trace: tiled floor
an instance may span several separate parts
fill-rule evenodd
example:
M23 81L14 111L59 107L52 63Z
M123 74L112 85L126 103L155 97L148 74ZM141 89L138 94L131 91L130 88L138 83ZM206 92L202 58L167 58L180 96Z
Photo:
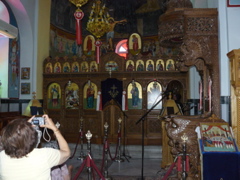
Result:
M118 155L118 160L122 159L125 161L118 161L112 160L112 157L108 156L108 168L105 168L105 164L102 160L103 158L103 145L91 145L91 152L93 161L102 175L108 179L115 180L160 180L162 176L166 173L166 170L161 169L161 157L162 159L161 152L161 146L144 146L144 154L142 154L142 147L138 145L130 145L123 148L122 147L121 156ZM71 151L75 153L72 158L67 161L68 166L70 164L74 167L72 173L72 179L77 180L90 180L89 174L86 165L82 166L83 160L79 160L79 156L81 153L86 154L87 150L85 144L82 150L78 146L76 151L73 149L76 149L75 145L70 144ZM111 143L110 154L114 155L116 148L113 143L112 145ZM93 178L93 180L97 180L100 178ZM81 172L78 177L78 172ZM91 165L92 172L93 169ZM81 171L81 166L83 168ZM107 170L104 172L105 169Z
M143 159L145 160L139 159L134 159L130 158L128 162L123 156L124 160L125 159L123 162L113 161L108 161L109 166L107 170L108 175L107 176L108 178L113 179L119 179L120 177L123 179L129 179L129 178L133 180L136 179L146 178L147 177L155 179L154 177L157 177L158 172L162 169L160 167L161 159ZM69 164L73 165L74 169L75 169L72 174L72 178L73 177L77 174L83 161L76 159L78 158L74 158L69 160L68 160L67 164ZM80 174L78 179L79 179L83 180L88 179L88 173L86 167ZM100 171L102 166L102 161L100 160L94 160L94 162L98 168ZM106 174L101 174L106 177Z

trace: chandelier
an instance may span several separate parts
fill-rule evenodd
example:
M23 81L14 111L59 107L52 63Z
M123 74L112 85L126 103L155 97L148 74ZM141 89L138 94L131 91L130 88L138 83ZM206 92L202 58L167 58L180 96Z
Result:
M87 27L86 29L94 35L98 39L104 35L104 34L108 32L110 28L109 19L111 19L111 18L108 12L106 12L106 8L104 4L101 8L101 1L99 0L97 0L96 3L97 4L93 3L91 12L90 13L89 19L87 23Z
M74 4L77 8L79 8L88 2L88 0L69 0L70 2Z
M88 0L68 0L77 7L77 9L74 14L74 16L76 20L76 36L77 44L80 45L82 44L82 38L81 25L81 21L84 16L84 14L82 10L80 8L88 2Z

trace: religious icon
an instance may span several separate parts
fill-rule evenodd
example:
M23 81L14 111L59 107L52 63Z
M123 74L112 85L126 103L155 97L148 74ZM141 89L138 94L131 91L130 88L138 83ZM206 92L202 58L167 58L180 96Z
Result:
M21 75L21 79L30 79L30 68L22 68Z
M97 72L98 71L98 67L96 61L92 61L90 65L90 72Z
M144 71L144 62L142 60L138 60L136 64L137 64L136 71Z
M84 72L88 72L88 63L86 62L82 62L81 65L81 71Z
M146 64L147 64L146 69L148 71L153 71L154 69L154 67L153 60L148 60Z
M167 63L166 70L169 71L175 70L174 61L172 60L168 60Z
M52 73L52 69L53 71L52 67L52 63L47 63L45 70L45 73Z
M68 62L66 62L65 64L64 62L63 69L64 74L65 73L69 73L70 71L70 66Z
M74 62L72 65L72 72L79 72L79 63L78 62Z
M89 81L88 82L84 87L84 97L83 95L84 107L86 109L96 109L97 92L97 88L96 84Z
M155 106L154 109L162 109L162 102L158 102L161 100L162 96L161 91L162 93L162 88L160 84L157 82L156 81L149 83L149 85L147 87L147 92L148 98L147 96L148 102L147 100L148 104L148 109L150 109L154 106Z
M134 62L132 60L128 60L126 64L126 71L134 71Z
M48 88L48 108L51 109L59 109L61 106L61 89L59 84L57 83L52 83Z
M236 149L233 136L228 123L224 122L218 122L220 123L214 122L203 122L205 123L200 123L200 128L202 144L202 148L204 152L234 152L237 150Z
M94 55L95 49L94 41L95 42L94 36L90 35L87 35L84 40L83 49L85 55L88 56Z
M61 71L61 66L59 62L57 62L56 64L55 62L54 69L54 73L60 73Z
M30 94L30 83L21 83L21 94Z
M137 33L133 33L132 35L131 33L129 40L128 39L129 47L129 52L134 55L136 55L140 53L142 46L141 38L139 34Z
M141 109L142 107L142 89L141 85L137 82L134 81L128 85L128 97L127 95L128 99L128 105L129 109Z
M66 86L65 93L65 107L68 109L77 109L79 106L79 94L78 96L79 89L78 85L75 83L71 83L71 85Z
M164 64L163 60L158 60L156 66L156 71L163 71L164 69Z

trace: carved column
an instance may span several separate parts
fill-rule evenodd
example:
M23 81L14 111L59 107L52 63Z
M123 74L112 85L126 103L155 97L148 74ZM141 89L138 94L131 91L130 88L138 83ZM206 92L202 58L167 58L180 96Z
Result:
M182 51L179 55L179 61L177 65L179 70L184 72L188 70L190 66L195 66L202 75L203 85L203 95L206 100L204 102L205 106L204 111L211 111L219 117L220 117L220 82L219 78L218 43L218 14L216 9L177 8L173 8L168 10L165 14L161 15L159 19L159 44L162 46L179 48ZM212 89L214 89L214 93L210 94L212 98L209 98L208 87L208 79L211 78L212 82ZM207 108L208 100L211 99L212 108ZM171 0L172 3L175 0Z
M240 145L240 132L239 134L240 128L240 49L236 49L238 50L233 50L227 54L228 57L230 61L230 70L231 74L230 78L231 86L231 123L233 130L234 135L238 146Z

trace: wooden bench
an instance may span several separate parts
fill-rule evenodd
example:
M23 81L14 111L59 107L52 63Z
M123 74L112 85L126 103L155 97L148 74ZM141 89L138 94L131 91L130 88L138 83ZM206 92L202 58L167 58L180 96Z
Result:
M2 128L3 128L11 121L18 118L27 118L27 117L20 114L21 113L17 111L13 111L11 112L0 112L0 130L2 130Z

